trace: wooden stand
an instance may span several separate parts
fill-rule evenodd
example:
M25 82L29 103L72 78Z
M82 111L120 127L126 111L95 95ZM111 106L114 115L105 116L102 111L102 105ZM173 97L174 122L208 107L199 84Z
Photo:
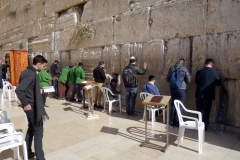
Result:
M162 96L162 100L159 102L151 102L151 100L154 96L155 95L150 95L146 97L146 99L141 103L144 105L144 109L145 113L147 113L147 105L164 106L168 105L167 106L167 107L163 109L166 110L167 110L167 116L166 133L166 145L163 147L159 149L162 150L164 152L166 151L169 145L169 127L168 129L169 123L169 102L171 98L171 96ZM144 147L142 146L146 145L146 147L149 142L149 139L147 137L147 119L146 115L148 114L145 114L144 118L145 120L145 140L142 144L141 146Z
M99 118L99 115L96 114L94 110L93 99L93 88L97 85L87 85L82 88L86 91L87 91L88 97L88 112L85 114L89 120L90 119Z

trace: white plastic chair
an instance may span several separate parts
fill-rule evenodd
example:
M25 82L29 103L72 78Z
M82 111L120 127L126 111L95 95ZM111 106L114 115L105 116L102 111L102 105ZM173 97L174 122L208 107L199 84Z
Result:
M5 110L1 110L3 111L0 111L0 124L9 123L10 121L7 116L7 112Z
M26 143L23 138L23 134L20 132L16 132L14 133L4 134L0 135L0 152L4 151L5 150L13 148L14 154L14 160L19 159L19 146L22 145L23 147L24 160L27 160L28 159L27 152Z
M158 116L159 114L159 110L165 108L165 105L164 107L160 107L156 106L158 107L155 106L147 105L147 110L149 110L149 119L152 119L152 124L153 126L156 119L155 116L155 112L158 111ZM140 93L140 97L142 100L146 100L145 99L148 95L152 95L151 93L143 92ZM165 123L165 110L162 110L163 114L163 123ZM144 121L145 114L146 114L144 109L143 120Z
M110 89L105 87L102 87L101 90L103 92L104 98L104 111L105 109L107 101L109 104L109 114L111 114L112 110L112 106L113 102L115 102L119 101L120 110L120 114L122 110L121 105L121 96L119 93L118 98L117 100L110 100L108 94L109 93L112 95L114 95Z
M0 89L0 104L3 104L3 89Z
M11 101L11 92L15 91L13 92L15 92L16 86L12 86L10 82L6 81L3 81L3 95L7 96L6 95L7 92L9 101ZM16 93L14 93L15 95L15 99L16 97Z
M201 153L202 153L202 144L204 143L205 135L205 125L203 121L202 123L202 116L201 112L197 111L195 111L189 110L185 108L181 101L177 100L174 100L174 104L178 115L179 121L179 126L178 141L178 145L177 145L178 147L181 139L182 142L184 135L185 129L191 129L198 130L198 139L199 143L198 148L199 148L198 152ZM186 116L182 115L180 110L180 106L183 107L184 111L191 113L196 114L198 115L198 119L196 118ZM183 118L190 119L194 121L183 121Z
M7 132L8 134L13 133L15 132L14 125L13 123L3 123L5 124L0 124L0 131L3 130L7 130Z

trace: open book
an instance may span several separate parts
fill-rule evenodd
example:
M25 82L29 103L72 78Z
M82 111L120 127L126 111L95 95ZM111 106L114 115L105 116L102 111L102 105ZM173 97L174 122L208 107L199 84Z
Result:
M83 87L83 89L88 90L92 88L92 86L91 85L87 85Z
M156 96L152 97L153 98L149 101L151 102L153 102L157 103L161 102L161 101L163 97L164 96Z
M44 93L53 92L55 92L55 90L53 86L48 86L46 87L42 87L42 88L44 91Z

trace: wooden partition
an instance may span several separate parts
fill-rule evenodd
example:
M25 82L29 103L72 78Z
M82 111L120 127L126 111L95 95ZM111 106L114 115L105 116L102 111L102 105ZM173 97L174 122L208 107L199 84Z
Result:
M15 86L17 86L19 84L19 80L21 72L27 68L28 66L28 52L25 50L11 50L9 51L10 59L10 83Z

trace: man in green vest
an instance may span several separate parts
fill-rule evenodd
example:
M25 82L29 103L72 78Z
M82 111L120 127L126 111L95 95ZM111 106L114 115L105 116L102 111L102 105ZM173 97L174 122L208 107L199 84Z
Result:
M75 70L75 74L77 87L77 94L78 102L82 102L82 93L83 85L81 84L80 83L84 81L85 81L85 73L82 67L83 67L83 63L81 62L79 62L78 66Z
M76 80L75 71L76 67L77 69L78 63L77 66L75 61L75 66L73 67L72 68L69 72L69 84L71 87L71 91L69 101L76 101L75 97L77 85L76 84Z
M59 97L57 98L64 100L67 96L67 94L69 90L68 79L68 75L70 70L69 67L64 67L62 70L61 74L58 80L60 82L59 85L59 90L58 94L59 92ZM65 93L63 94L64 89L65 89Z
M39 72L38 73L39 80L40 84L40 88L50 86L50 82L52 79L51 74L50 76L47 72L47 68L45 66L44 69ZM49 93L43 93L42 96L44 107L50 107L45 105L46 101L48 94Z

